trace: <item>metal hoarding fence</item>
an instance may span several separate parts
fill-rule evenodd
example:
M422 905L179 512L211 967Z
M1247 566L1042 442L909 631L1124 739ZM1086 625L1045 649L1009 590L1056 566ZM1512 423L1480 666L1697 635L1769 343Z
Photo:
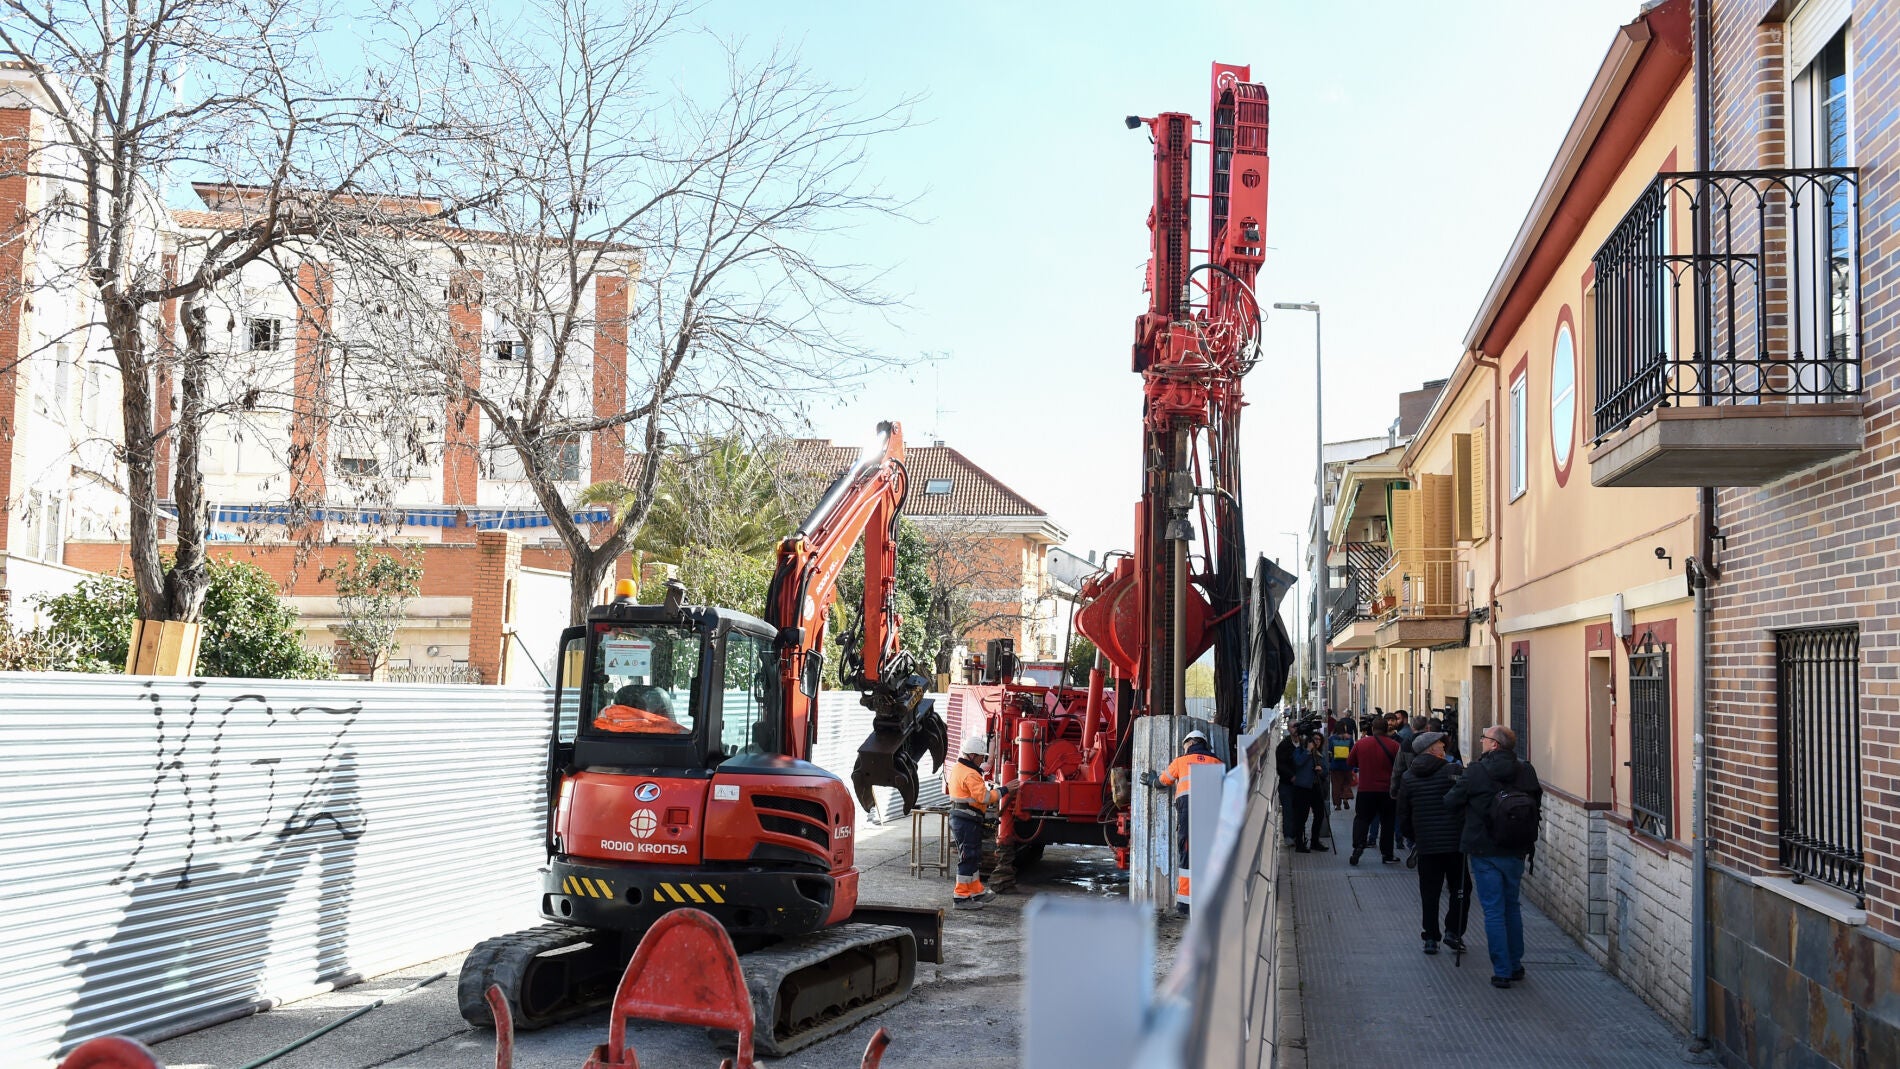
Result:
M157 1038L466 948L486 936L536 923L550 695L539 690L284 680L192 680L0 673L0 896L0 1044L11 1066L41 1064L86 1037L114 1033Z

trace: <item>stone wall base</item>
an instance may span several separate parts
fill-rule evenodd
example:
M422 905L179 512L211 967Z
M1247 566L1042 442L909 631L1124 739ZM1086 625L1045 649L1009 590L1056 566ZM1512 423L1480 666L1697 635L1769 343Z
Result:
M1691 868L1688 858L1638 840L1626 825L1602 810L1590 810L1546 791L1543 827L1534 869L1525 880L1525 894L1599 962L1667 1020L1686 1031L1691 1023Z

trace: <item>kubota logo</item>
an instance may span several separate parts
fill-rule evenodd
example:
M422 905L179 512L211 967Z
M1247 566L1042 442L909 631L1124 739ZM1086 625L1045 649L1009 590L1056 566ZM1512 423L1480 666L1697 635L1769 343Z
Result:
M634 793L636 799L642 802L652 802L660 796L661 788L656 782L646 782L638 785Z
M657 830L658 824L656 815L651 809L642 809L634 812L630 817L629 826L630 833L636 838L641 839L649 838Z

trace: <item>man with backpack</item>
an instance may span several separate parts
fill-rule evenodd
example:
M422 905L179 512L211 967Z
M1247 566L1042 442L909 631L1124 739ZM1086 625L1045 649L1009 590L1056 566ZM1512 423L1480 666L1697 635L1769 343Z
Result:
M1401 747L1387 735L1387 722L1376 718L1370 725L1371 733L1361 738L1350 751L1349 763L1358 776L1358 791L1353 824L1353 849L1348 862L1356 866L1368 845L1368 835L1375 818L1379 824L1378 841L1382 861L1387 864L1399 863L1394 851L1396 813L1393 793L1393 769Z
M1484 914L1488 948L1493 967L1492 986L1507 989L1513 982L1524 979L1520 886L1528 858L1535 850L1541 817L1541 784L1535 767L1515 754L1516 735L1508 726L1487 727L1480 738L1481 755L1444 795L1447 808L1463 815L1462 850L1468 857L1473 883Z

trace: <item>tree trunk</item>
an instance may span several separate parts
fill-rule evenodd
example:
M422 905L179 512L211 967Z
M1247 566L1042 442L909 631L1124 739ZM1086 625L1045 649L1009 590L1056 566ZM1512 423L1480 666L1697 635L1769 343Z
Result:
M594 603L594 593L606 580L613 566L615 557L598 549L591 548L583 553L570 552L570 626L585 623L587 613Z
M107 330L122 380L122 414L126 492L130 517L128 552L137 596L137 616L141 619L164 619L167 602L164 573L158 547L163 523L158 510L159 491L157 473L159 443L155 433L151 368L146 356L138 306L115 292L101 294Z
M208 518L202 471L202 441L207 415L208 363L204 309L195 297L186 299L181 310L186 342L180 369L174 455L174 500L179 514L174 564L165 581L165 620L199 621L209 583L205 548Z

